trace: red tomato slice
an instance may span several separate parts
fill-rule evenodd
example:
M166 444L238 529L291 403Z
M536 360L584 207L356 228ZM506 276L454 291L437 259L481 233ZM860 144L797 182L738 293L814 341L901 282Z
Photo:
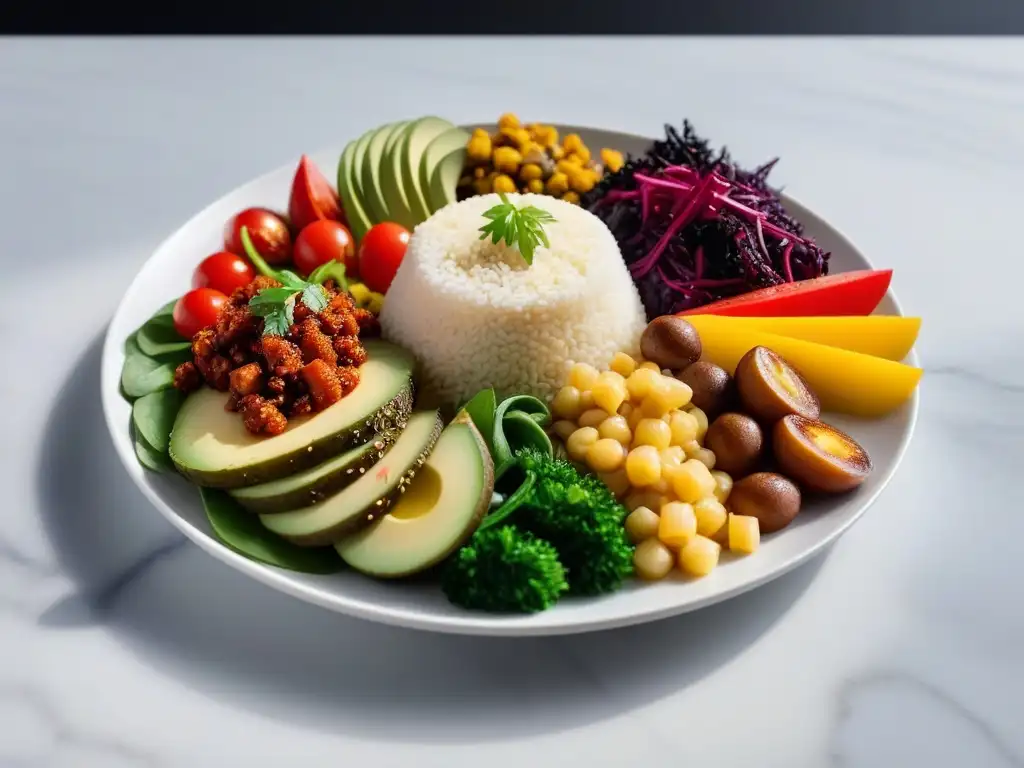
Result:
M852 316L870 315L882 300L891 283L892 269L884 270L862 270L830 275L764 288L679 313L683 315L707 314L740 317Z
M339 197L333 187L307 156L303 155L294 176L290 196L288 212L292 224L296 231L300 231L315 221L322 220L344 221Z

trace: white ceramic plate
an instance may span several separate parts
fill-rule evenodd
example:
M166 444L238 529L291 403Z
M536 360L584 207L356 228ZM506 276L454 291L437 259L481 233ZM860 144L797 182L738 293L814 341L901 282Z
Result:
M227 549L213 537L195 488L181 477L148 473L137 463L129 433L130 408L118 392L124 339L162 305L188 289L192 271L203 256L221 249L224 222L236 212L254 205L286 210L294 164L279 168L236 189L195 215L159 247L132 283L111 321L104 346L102 366L103 407L112 439L129 475L158 510L188 537L212 555L257 580L296 597L330 609L379 622L453 633L503 635L566 634L640 623L683 613L733 597L786 573L831 544L865 512L893 477L912 436L918 409L918 396L884 420L868 421L829 416L828 420L853 434L869 451L876 469L864 485L849 495L808 506L788 529L764 539L758 553L748 558L726 559L709 577L691 582L673 578L654 585L636 583L611 596L595 599L564 599L553 609L536 615L507 617L464 611L449 604L439 589L430 585L375 581L352 572L323 576L299 574L255 563ZM793 199L787 199L788 208L831 255L831 273L869 268L873 265L841 234ZM593 129L561 127L562 132L577 131L590 147L612 147L638 155L650 147L651 139ZM341 148L336 147L311 156L329 178L334 175ZM884 314L901 313L893 293L888 294L877 312Z

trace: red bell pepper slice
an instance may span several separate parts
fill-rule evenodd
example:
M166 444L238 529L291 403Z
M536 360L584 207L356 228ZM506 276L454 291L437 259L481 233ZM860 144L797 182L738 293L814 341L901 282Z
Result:
M760 289L679 313L683 315L707 314L737 317L854 316L869 316L882 300L891 282L892 269L880 270L860 270L819 277Z

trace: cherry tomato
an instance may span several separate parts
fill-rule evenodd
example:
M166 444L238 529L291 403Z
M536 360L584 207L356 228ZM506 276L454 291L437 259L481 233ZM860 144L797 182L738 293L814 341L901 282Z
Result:
M229 296L237 288L245 286L255 278L255 271L247 260L235 254L225 251L221 251L206 257L196 268L193 274L192 288L211 288Z
M200 330L214 323L220 310L229 299L223 292L209 288L203 287L191 290L182 296L175 305L173 312L173 319L176 331L184 338L190 339Z
M272 211L262 208L250 208L240 212L226 223L224 231L225 250L238 255L246 255L240 235L240 229L245 225L253 245L259 254L270 264L282 264L289 261L291 254L291 238L289 229L285 221Z
M348 229L338 221L323 219L312 222L302 229L295 241L293 252L293 259L296 267L301 274L307 275L320 265L332 261L339 261L345 265L347 273L354 273L355 249L354 242Z
M360 244L358 256L358 267L360 278L368 288L379 293L386 293L405 254L410 236L409 230L394 222L381 222L370 229L363 238Z

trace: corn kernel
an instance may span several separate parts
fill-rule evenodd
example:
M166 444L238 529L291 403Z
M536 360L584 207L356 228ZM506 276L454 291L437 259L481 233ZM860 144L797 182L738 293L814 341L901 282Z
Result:
M626 417L627 421L627 424L631 430L635 430L641 421L645 418L647 418L644 414L642 408L633 408Z
M659 515L646 506L639 506L626 517L624 525L628 536L634 544L657 535L659 527Z
M751 554L757 551L760 541L759 523L757 517L732 514L728 514L728 544L731 551L740 554Z
M600 408L591 408L581 413L576 421L580 427L597 427L609 418L609 414Z
M574 156L577 157L582 165L587 165L591 159L591 153L588 147L582 144L577 148L572 151Z
M660 542L655 538L648 538L638 544L634 552L633 561L636 575L644 580L656 581L664 578L672 569L674 559L672 553Z
M670 376L661 375L653 381L647 397L655 403L660 413L664 413L679 409L689 403L692 396L692 389L684 383Z
M701 409L696 406L689 408L689 412L697 421L698 425L697 436L696 440L703 441L703 440L709 426L707 414Z
M682 446L684 453L688 458L693 459L698 456L703 447L696 439L685 442Z
M697 522L697 533L703 536L711 537L721 529L727 523L727 512L723 504L713 497L704 497L693 506Z
M578 155L573 152L566 150L563 160L567 163L567 167L582 168L582 163Z
M668 414L663 407L664 403L653 397L650 394L641 401L641 409L646 417L651 418L655 418L660 420ZM653 387L651 391L653 393Z
M481 134L474 134L468 142L466 147L467 157L472 163L485 163L490 160L492 149L492 144L490 136L485 133Z
M620 171L625 162L621 152L607 148L603 148L600 152L600 160L608 171L614 173Z
M542 180L538 179L533 179L526 183L526 190L531 193L536 194L542 194L544 191L544 184Z
M713 495L714 481L705 465L693 459L689 459L671 473L673 489L680 500L691 503L695 503L705 496Z
M619 352L613 358L609 366L610 370L615 372L627 379L636 369L636 361L631 357L625 353Z
M555 170L566 175L566 176L571 178L571 174L581 169L576 161L568 158L564 158L555 163Z
M505 113L500 116L497 124L500 130L505 129L516 129L520 128L520 121L517 115L513 113Z
M524 182L541 179L543 175L543 170L537 163L525 163L521 168L519 174L520 180Z
M568 177L563 173L555 171L548 179L546 185L546 189L549 194L558 196L568 191Z
M639 487L652 485L661 479L661 466L660 459L657 449L648 445L642 445L631 450L626 459L626 471L631 484L635 487Z
M570 133L564 138L562 145L566 152L573 152L584 146L580 136L574 133Z
M569 384L582 391L591 389L596 382L599 375L597 369L586 363L576 363L570 368L569 375Z
M716 457L713 451L705 447L701 447L691 458L701 462L703 464L710 470L714 469L716 462Z
M551 144L546 144L548 152L555 161L557 161L563 158L565 153L562 147L558 144L556 138L556 142Z
M678 446L670 446L659 451L659 455L663 466L663 475L667 466L681 466L686 457Z
M632 433L626 418L620 415L614 416L607 416L598 426L598 430L599 434L602 439L612 439L628 447L632 441Z
M565 419L559 419L554 422L551 427L552 431L563 443L568 440L569 437L578 427L573 421Z
M499 193L506 193L506 194L515 192L517 189L515 182L511 177L505 174L500 174L494 178L492 186L494 192Z
M627 379L626 384L631 399L637 402L641 401L646 397L657 378L658 374L645 367L646 363L642 363Z
M580 197L578 193L574 191L568 191L561 196L562 200L571 204L576 205L580 204Z
M513 175L517 173L522 160L522 156L518 150L512 147L499 147L493 150L493 163L495 168L499 171Z
M716 486L714 491L714 495L717 500L724 504L728 498L733 486L733 480L731 476L725 472L721 471L713 471L711 474L715 480Z
M626 398L627 392L625 384L621 376L612 372L606 372L601 374L592 389L595 404L610 414L615 414L622 403Z
M471 136L490 136L486 129L482 128L483 127L478 127L473 130Z
M633 411L635 407L628 401L624 401L617 411L618 415L628 418Z
M645 506L651 509L660 509L663 504L661 494L645 488L631 490L624 498L623 503L628 510L632 511L641 506Z
M697 522L693 506L687 503L679 502L672 502L661 507L658 534L659 540L667 546L675 548L682 547L697 534Z
M558 130L553 125L537 125L535 132L536 139L546 147L551 148L558 146L559 136Z
M642 361L639 367L647 369L659 373L661 372L661 368L655 363L651 361Z
M581 400L581 393L578 388L570 385L567 385L560 388L554 397L551 403L551 407L552 415L558 419L577 420L582 413Z
M599 474L599 478L619 500L632 490L624 467L612 472Z
M605 438L598 440L587 449L587 465L596 472L613 472L621 467L625 459L626 449L620 442L612 439Z
M711 573L718 564L721 548L719 544L708 538L698 535L693 538L679 551L678 560L680 569L688 575L695 577L702 577Z
M576 461L581 462L585 461L588 450L599 438L597 430L592 427L584 427L578 429L572 433L566 441L566 450L570 457Z
M639 446L647 445L652 446L659 451L669 447L671 435L669 425L660 419L643 418L638 424L634 432L634 445Z
M581 409L584 411L596 407L592 390L581 390Z
M696 418L691 414L684 411L675 411L670 414L669 424L672 437L671 444L677 446L682 446L691 441L696 440L698 425Z

